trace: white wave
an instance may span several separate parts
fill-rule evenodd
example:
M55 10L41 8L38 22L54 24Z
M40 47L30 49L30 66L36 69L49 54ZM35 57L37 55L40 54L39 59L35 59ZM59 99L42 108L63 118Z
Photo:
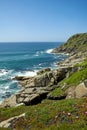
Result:
M9 70L5 69L7 70L3 69L0 69L0 77L1 77L5 76L3 77L8 76L8 77L15 71L13 70ZM2 78L2 80L3 80L3 79Z
M27 77L28 76L33 77L31 76L36 76L37 75L37 71L23 71L25 72L21 72L17 73L17 76L26 76Z
M43 65L41 64L40 62L39 66Z
M7 86L6 85L5 90L8 90L9 88L9 86Z
M5 93L5 90L2 90L0 87L0 95Z
M33 56L38 56L44 53L44 51L37 51L35 55Z
M53 49L49 49L45 51L47 52L45 53L52 53Z
M2 77L2 76L7 74L8 72L8 70L2 69L0 69L0 77Z
M53 66L58 66L56 61L55 63L54 61Z

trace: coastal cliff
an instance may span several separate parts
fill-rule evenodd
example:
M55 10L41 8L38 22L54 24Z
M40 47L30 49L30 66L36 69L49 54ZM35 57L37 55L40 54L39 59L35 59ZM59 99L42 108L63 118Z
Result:
M24 130L26 129L30 129L31 130L35 128L36 129L46 129L46 130L59 128L60 129L69 129L75 128L75 129L83 127L86 128L87 126L86 122L87 116L87 104L86 106L87 100L87 33L82 33L84 34L77 34L73 36L63 45L58 48L56 48L51 52L54 53L60 53L69 54L69 58L68 58L64 61L58 63L59 68L54 70L52 70L49 68L44 69L39 71L36 76L32 77L15 77L14 80L18 80L19 82L22 86L23 87L21 91L13 96L5 100L0 106L5 108L1 108L0 118L1 124L0 122L0 127L5 127L11 129L16 128L14 129L18 130L23 127ZM17 116L20 115L23 114L23 117ZM9 112L11 113L6 115L6 113L10 113ZM8 124L7 127L6 127L6 123ZM12 107L14 108L9 108ZM62 122L62 127L61 125Z
M57 48L56 47L53 51L53 53L66 53L67 54L68 53L72 55L72 54L85 53L87 50L87 33L82 33L80 34L76 34L72 36L68 39L66 43Z

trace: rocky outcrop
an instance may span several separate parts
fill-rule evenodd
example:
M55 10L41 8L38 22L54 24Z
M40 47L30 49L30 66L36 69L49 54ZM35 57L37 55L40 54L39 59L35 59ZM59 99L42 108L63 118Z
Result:
M82 83L77 86L75 90L75 94L74 92L76 98L87 97L87 84L85 84L85 82L82 82ZM87 83L87 80L86 82Z
M73 86L72 88L72 86L68 89L67 94L67 95L66 99L75 98L87 97L87 80L85 80L85 81L76 86Z
M47 98L47 94L57 87L58 86L58 82L65 78L66 77L69 70L71 70L71 68L62 68L54 70L46 69L41 72L40 70L41 73L38 73L38 75L34 77L16 77L16 79L18 79L20 83L23 87L21 91L15 95L14 96L14 97L9 98L4 101L2 106L7 107L11 107L21 103L24 103L26 105L31 105L39 103L44 99Z
M20 83L23 87L27 88L28 87L43 87L55 85L65 77L67 72L68 72L69 68L60 68L62 69L58 69L50 71L44 72L46 73L38 74L37 76L30 78L31 77L27 78L26 78L20 81Z
M59 65L59 66L64 68L65 67L73 67L73 69L75 69L75 65L83 62L86 58L85 56L78 54L76 54L69 57L69 58L64 61L63 61L57 64Z
M12 107L17 105L16 99L16 95L12 95L12 96L4 100L0 106L1 107L6 107L4 108Z
M1 128L6 128L13 127L14 126L14 122L18 120L20 118L25 116L25 113L22 114L18 116L12 117L11 118L1 122L0 125Z
M64 77L65 79L66 75L70 68L63 68L54 70L50 71L46 71L45 73L42 73L36 76L31 79L30 78L26 80L26 79L22 81L21 85L22 84L24 84L24 89L20 92L17 94L16 95L16 99L17 103L24 103L26 105L31 105L39 103L44 99L46 98L48 93L54 89L55 89L55 85L57 85L59 81L61 81Z
M19 93L17 94L16 95L16 101L19 105L19 103L24 103L26 105L33 105L39 103L44 99L45 99L48 93L49 93L49 89L48 92L46 87L42 88L43 87L36 88L38 87L34 88L29 88L25 89Z
M69 68L65 67L67 68L62 68L50 71L51 72L45 73L44 74L40 76L36 76L34 80L34 82L35 86L39 87L50 86L57 85L58 83L59 82L66 77L67 72L72 68Z

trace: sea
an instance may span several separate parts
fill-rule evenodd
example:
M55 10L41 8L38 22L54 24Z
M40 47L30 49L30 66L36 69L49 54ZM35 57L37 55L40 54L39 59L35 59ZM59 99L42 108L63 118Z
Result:
M55 54L51 53L53 49L59 46L64 43L58 42L20 42L16 43L12 42L13 43L9 42L11 43L0 43L0 102L1 102L6 98L7 98L21 90L22 87L20 85L17 80L11 80L16 76L35 76L38 70L43 69L49 67L52 69L54 69L58 68L58 67L57 63L61 61L62 61L67 58L67 55L61 54Z

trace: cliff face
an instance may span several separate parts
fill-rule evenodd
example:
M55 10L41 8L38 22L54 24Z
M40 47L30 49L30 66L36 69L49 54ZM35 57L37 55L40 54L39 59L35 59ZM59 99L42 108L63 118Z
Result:
M53 51L53 53L65 53L76 54L80 52L84 52L87 51L87 33L82 33L80 34L76 34L69 38L65 44L60 46L59 48L55 48Z

